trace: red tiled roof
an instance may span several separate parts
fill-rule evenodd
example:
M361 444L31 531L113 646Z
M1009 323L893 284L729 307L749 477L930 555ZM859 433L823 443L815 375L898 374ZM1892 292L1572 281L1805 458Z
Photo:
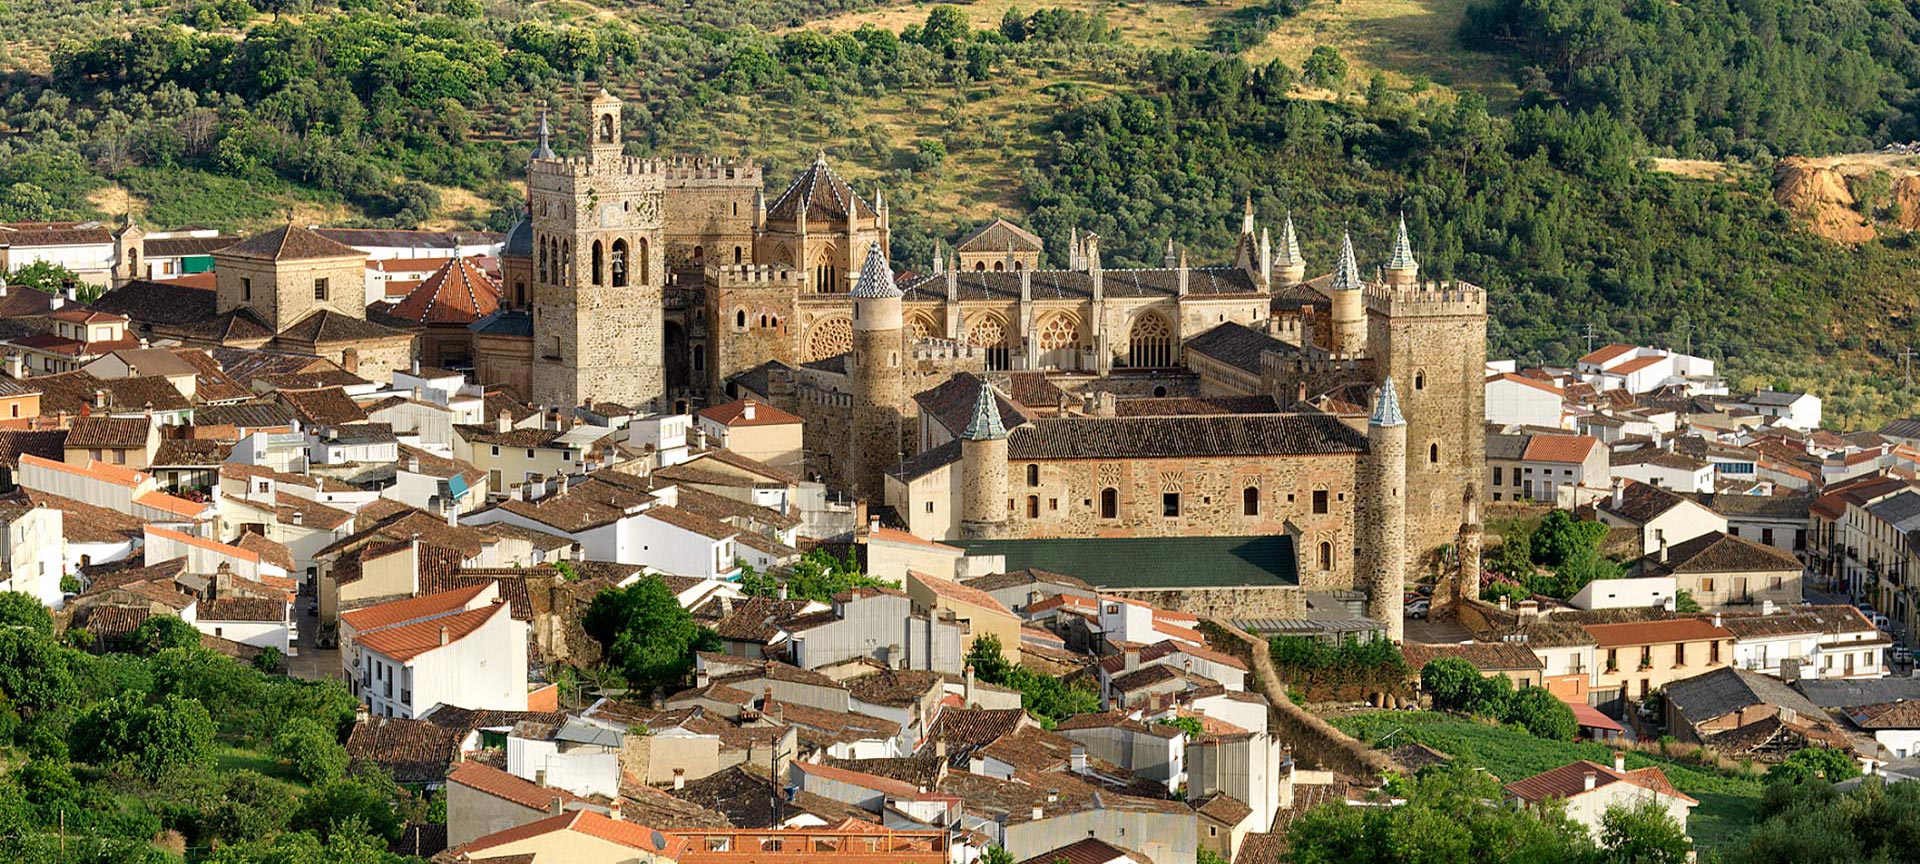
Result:
M592 810L575 810L482 837L465 844L461 849L469 854L559 831L573 831L600 839L663 856L670 860L679 858L688 845L684 839L633 823L614 819Z
M1731 632L1705 618L1681 618L1666 620L1605 624L1587 624L1584 628L1596 641L1600 648L1699 641L1734 637Z
M1590 761L1581 760L1505 785L1507 790L1523 800L1534 802L1550 799L1566 799L1585 793L1585 774L1595 774L1595 789L1615 782L1624 782L1695 804L1699 802L1674 788L1657 767L1650 767L1624 772L1617 772L1610 768Z
M919 794L919 789L912 784L893 779L840 768L796 761L791 764L802 773L898 796L914 797Z
M497 768L474 761L463 761L447 775L446 780L534 810L548 811L554 798L558 798L563 804L586 803L585 799L563 789L542 786Z
M1531 436L1522 456L1522 460L1576 464L1584 463L1599 442L1593 437L1582 435L1562 435L1540 434Z
M146 534L163 538L256 564L260 563L260 557L257 553L237 547L159 527L148 525L145 529Z
M510 615L510 608L504 602L469 611L383 629L359 637L358 642L363 649L375 651L397 661L404 662L467 636L497 616ZM443 632L447 641L441 641Z
M1656 364L1666 358L1660 355L1653 355L1649 356L1638 357L1620 364L1608 370L1609 373L1622 375L1632 373Z
M1633 346L1615 343L1605 346L1579 358L1579 363L1602 364L1636 350Z
M740 399L732 402L704 409L698 412L698 416L729 427L798 424L804 423L802 418L770 405L750 399ZM750 405L754 415L750 418L745 415Z
M362 633L406 622L447 614L466 606L483 593L493 583L483 583L472 586L375 605L341 613L339 619Z
M1012 612L990 594L979 589L949 580L939 578L915 571L908 572L934 594L945 599L968 604L988 610L1012 616Z
M499 287L467 258L453 258L445 260L435 272L408 292L404 298L389 311L390 315L420 324L470 324L498 310L501 299Z

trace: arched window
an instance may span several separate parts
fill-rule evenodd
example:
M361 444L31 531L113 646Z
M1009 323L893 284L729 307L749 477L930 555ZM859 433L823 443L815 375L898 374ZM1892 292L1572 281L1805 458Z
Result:
M1003 272L1005 268L1004 266L1004 262L996 261L992 269L996 272Z
M629 281L628 268L629 248L625 239L616 239L612 245L612 286L617 287L626 287Z
M548 277L549 245L547 240L543 239L538 242L536 253L536 277L540 282L545 283L550 281Z
M1173 366L1172 329L1164 317L1152 312L1147 312L1136 318L1130 330L1129 339L1128 365L1137 368L1157 368Z
M838 293L839 289L838 274L838 269L833 260L834 256L834 250L829 248L820 252L815 260L814 275L817 293Z
M1440 460L1440 453L1438 443L1432 443L1429 447L1429 462L1436 465Z
M967 324L967 344L986 349L988 370L1007 370L1010 366L1010 354L1005 327L998 318L983 314Z
M1414 376L1413 382L1415 390L1423 390L1425 381L1424 375L1424 371L1417 371Z
M1013 266L1013 270L1017 272L1023 270L1024 266L1023 262L1016 260Z
M745 309L736 310L735 323L736 328L743 329L746 327L747 315Z
M515 281L515 305L523 308L526 304L526 286L524 281Z
M591 248L591 282L595 285L602 285L604 276L604 253L601 241L595 240Z
M599 137L600 143L613 143L615 139L614 122L614 117L612 113L602 114L600 121L600 126Z
M703 246L697 245L692 249L692 259L695 264L700 264L704 263L704 250Z
M1039 515L1039 498L1036 496L1027 496L1026 502L1027 518L1032 519L1037 519Z
M704 345L694 345L692 355L692 366L694 371L704 371L705 352Z
M1243 516L1258 516L1260 495L1258 488L1249 486L1243 490Z
M1100 496L1101 519L1116 519L1118 514L1117 489L1109 487L1102 490Z
M975 269L977 271L982 271L986 270L984 262L976 262Z
M1031 487L1039 485L1039 468L1037 464L1030 464L1026 467L1027 485Z
M1331 570L1333 567L1333 548L1331 543L1323 540L1318 546L1318 551L1319 569L1324 570Z
M636 253L631 263L639 275L635 283L643 285L650 284L650 248L649 241L645 238L639 238Z
M743 248L739 246L735 246L733 252L733 260L735 264L739 264L743 263Z

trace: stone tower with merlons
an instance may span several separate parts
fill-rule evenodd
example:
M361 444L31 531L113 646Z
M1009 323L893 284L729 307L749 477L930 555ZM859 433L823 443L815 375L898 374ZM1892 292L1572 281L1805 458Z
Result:
M530 384L532 401L549 406L574 406L590 398L640 409L658 408L664 395L663 288L665 284L663 198L666 171L659 160L626 156L623 152L621 102L603 89L587 103L591 129L585 156L536 155L529 165L530 220L533 236L533 366Z

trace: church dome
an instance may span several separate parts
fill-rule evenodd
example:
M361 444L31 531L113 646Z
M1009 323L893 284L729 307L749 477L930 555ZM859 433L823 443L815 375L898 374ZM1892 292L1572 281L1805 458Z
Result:
M524 215L509 230L506 236L502 253L502 258L531 258L533 254L533 236L530 222Z

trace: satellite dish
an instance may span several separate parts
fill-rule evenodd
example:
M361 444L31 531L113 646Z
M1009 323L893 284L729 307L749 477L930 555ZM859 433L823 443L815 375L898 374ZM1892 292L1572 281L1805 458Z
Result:
M651 841L657 850L664 850L665 846L665 840L664 835L660 832L656 830L651 833Z

